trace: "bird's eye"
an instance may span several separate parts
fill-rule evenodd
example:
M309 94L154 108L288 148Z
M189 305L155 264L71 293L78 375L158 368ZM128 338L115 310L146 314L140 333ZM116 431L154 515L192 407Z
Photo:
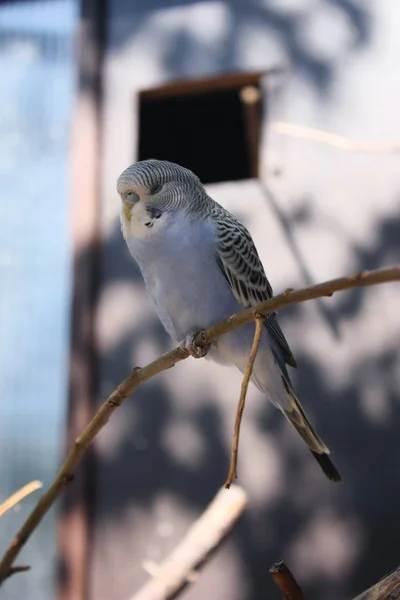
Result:
M162 185L160 184L156 184L151 187L150 192L152 195L157 193L162 190Z
M130 204L134 204L138 202L139 202L140 198L139 195L134 192L128 192L124 194L123 193L122 198L124 202L128 202Z

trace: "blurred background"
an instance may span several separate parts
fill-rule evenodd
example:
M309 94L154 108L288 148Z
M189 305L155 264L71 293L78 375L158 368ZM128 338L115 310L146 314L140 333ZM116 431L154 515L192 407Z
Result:
M50 485L65 452L96 407L136 365L143 366L171 347L121 237L115 183L120 172L137 159L153 157L177 161L198 173L212 196L239 217L252 232L275 292L366 269L399 262L400 246L400 110L400 3L392 0L70 0L1 1L0 12L0 501L33 478ZM351 598L399 564L398 537L400 378L400 288L394 284L348 292L281 311L281 323L300 367L292 375L298 394L331 451L344 480L339 486L326 480L307 450L282 417L256 390L250 389L241 438L238 478L249 494L249 507L237 528L185 595L190 600L279 598L267 568L283 557L297 575L309 600ZM28 542L18 562L32 564L31 572L12 577L2 588L2 599L128 600L148 578L144 565L164 559L225 481L240 377L236 371L189 359L145 384L112 418L80 468L75 482ZM0 550L5 549L37 500L38 491L0 519Z

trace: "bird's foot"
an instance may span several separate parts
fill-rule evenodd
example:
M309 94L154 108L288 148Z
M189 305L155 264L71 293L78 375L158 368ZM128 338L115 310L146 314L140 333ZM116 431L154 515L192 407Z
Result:
M195 343L195 339L199 333L193 333L188 335L180 342L179 347L184 350L188 352L190 356L197 359L206 356L210 348L211 345L208 341L204 346L200 346Z

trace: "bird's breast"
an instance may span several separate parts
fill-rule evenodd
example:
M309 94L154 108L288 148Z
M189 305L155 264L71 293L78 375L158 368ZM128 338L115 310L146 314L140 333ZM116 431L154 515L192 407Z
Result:
M171 336L178 341L193 331L203 329L234 313L238 306L230 289L219 269L216 260L217 247L212 223L186 223L182 224L176 219L158 239L154 238L151 245L137 239L130 244L131 252L139 264L148 290L155 304L160 319Z

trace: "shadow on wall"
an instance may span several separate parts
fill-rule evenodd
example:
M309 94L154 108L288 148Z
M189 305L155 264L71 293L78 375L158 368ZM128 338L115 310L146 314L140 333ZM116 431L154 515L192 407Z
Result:
M393 524L397 522L400 481L398 474L398 423L400 419L400 400L394 368L400 362L400 350L396 347L377 352L376 356L361 357L350 379L350 383L333 392L318 361L308 354L296 353L299 364L297 388L300 398L311 399L312 418L331 448L344 480L338 487L316 474L316 466L307 452L300 451L300 442L290 435L286 422L278 411L269 411L266 403L257 423L281 456L280 491L272 500L266 489L266 506L250 506L231 539L240 561L235 567L245 576L246 599L253 600L277 596L267 568L280 556L288 561L302 581L307 599L332 599L354 595L373 583L398 563L398 543ZM144 385L121 409L125 426L114 441L110 435L101 445L112 444L112 452L97 452L96 467L95 527L107 525L115 526L129 510L138 515L154 506L158 498L168 493L181 505L199 514L214 495L226 477L229 455L221 410L214 398L200 390L196 396L196 408L192 414L192 424L204 450L191 466L177 461L166 440L165 432L180 416L181 407L174 402L170 390L157 379ZM155 315L142 323L140 319L127 328L110 350L100 356L99 370L101 399L131 371L132 349L150 342L157 356L171 346ZM113 287L129 283L141 287L140 273L129 255L117 224L109 239L105 242L101 274L102 294ZM376 242L368 248L354 247L355 270L377 267L391 260L400 253L400 219L378 223ZM344 293L334 311L335 320L344 327L351 327L351 320L359 317L363 307L364 291L360 289ZM371 378L388 413L384 421L374 423L365 412L362 399ZM299 319L300 307L292 307L281 314L281 322ZM138 523L131 533L138 543L147 537ZM242 456L241 461L263 461L263 456ZM309 210L302 215L302 220L318 218ZM185 593L189 597L196 598L196 585ZM176 371L177 378L186 367L183 362ZM127 556L129 568L141 571L140 565L131 565ZM111 545L106 552L118 552L118 548ZM121 302L117 309L123 311L129 308ZM112 421L106 426L112 432ZM297 214L287 218L296 220Z
M196 65L198 70L198 60L202 57L206 60L208 73L211 63L213 72L237 71L238 65L242 64L243 45L249 42L247 35L251 32L256 35L262 30L262 37L276 40L293 69L302 75L309 84L322 94L327 94L334 74L335 65L333 60L305 43L311 18L330 7L328 19L334 18L335 14L347 23L347 32L351 39L346 48L340 47L340 60L346 60L346 54L365 47L371 39L371 17L367 8L353 0L322 0L305 8L291 11L275 2L270 7L268 1L250 0L228 0L218 4L218 14L221 21L217 39L213 41L213 47L217 44L217 49L210 52L210 39L192 29L193 19L200 28L203 20L203 10L207 10L208 1L200 3L196 0L138 0L133 3L126 0L111 0L108 17L110 24L107 41L110 51L118 51L125 44L134 40L137 36L147 33L163 43L164 48L159 57L161 70L165 74L172 74L177 78L192 74L191 58L196 57ZM194 15L194 19L185 18L186 12L177 13L176 9L187 10L191 8L200 11ZM168 9L168 27L164 27L164 13ZM161 18L153 19L159 11Z
M297 265L305 286L310 286L316 284L302 255L301 249L297 243L294 233L299 220L297 215L290 217L285 214L281 209L279 203L270 189L265 185L261 183L261 188L267 202L271 208L280 225L284 235L286 242ZM315 299L316 306L322 317L334 336L338 339L339 335L338 324L331 310L322 299ZM307 213L303 212L300 216L304 223L307 219Z

